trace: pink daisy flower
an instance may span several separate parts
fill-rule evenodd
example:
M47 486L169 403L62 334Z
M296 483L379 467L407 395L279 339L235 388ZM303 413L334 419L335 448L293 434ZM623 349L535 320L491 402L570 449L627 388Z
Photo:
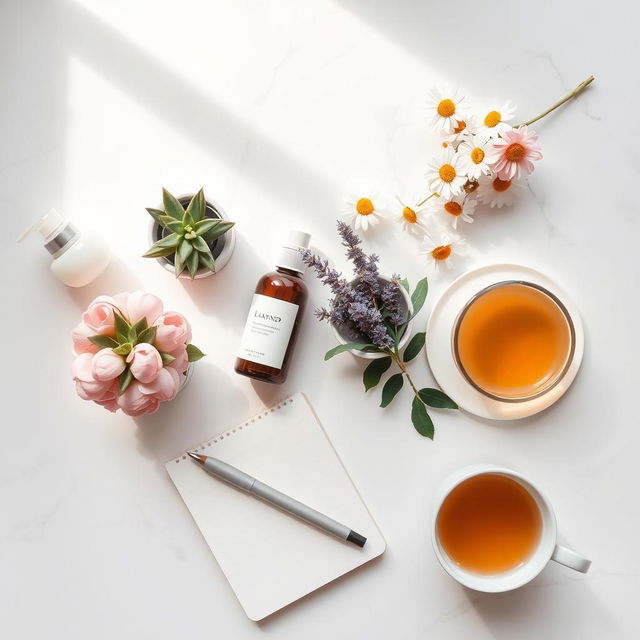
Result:
M494 140L491 148L488 152L486 162L501 180L517 180L524 175L530 174L534 169L533 160L537 161L542 158L541 148L538 142L538 137L533 130L529 131L526 125L503 133L500 138Z

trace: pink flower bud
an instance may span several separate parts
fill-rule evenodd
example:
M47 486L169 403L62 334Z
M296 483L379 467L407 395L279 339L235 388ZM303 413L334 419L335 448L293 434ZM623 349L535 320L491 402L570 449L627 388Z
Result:
M153 345L146 343L139 343L133 349L127 357L127 362L130 363L130 368L133 375L137 380L143 383L148 383L155 379L163 366L162 360L159 353Z
M117 354L110 348L104 348L99 351L93 356L92 363L92 373L94 378L99 381L107 381L112 380L120 375L125 368L126 364L123 358Z

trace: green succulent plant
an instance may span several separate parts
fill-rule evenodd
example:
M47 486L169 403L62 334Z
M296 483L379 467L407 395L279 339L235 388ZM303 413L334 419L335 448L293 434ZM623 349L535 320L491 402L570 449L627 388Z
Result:
M158 258L174 255L174 262L176 278L186 269L192 280L200 268L207 268L215 273L215 261L211 251L211 246L214 241L232 228L235 223L217 218L205 218L206 206L203 188L194 195L185 209L178 199L163 188L163 199L164 211L152 208L146 209L158 225L166 229L168 233L150 247L143 257Z

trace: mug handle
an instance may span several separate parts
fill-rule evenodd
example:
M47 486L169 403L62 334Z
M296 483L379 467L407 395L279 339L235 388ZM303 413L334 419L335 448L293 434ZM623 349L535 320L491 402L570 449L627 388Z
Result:
M587 573L591 565L591 561L572 550L561 545L556 545L551 557L555 561L559 563L582 573Z

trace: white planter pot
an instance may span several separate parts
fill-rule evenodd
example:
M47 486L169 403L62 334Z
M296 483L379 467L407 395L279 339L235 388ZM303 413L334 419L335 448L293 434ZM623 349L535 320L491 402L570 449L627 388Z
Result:
M202 279L218 273L229 261L234 251L236 239L235 228L232 228L217 240L218 242L224 238L224 244L220 253L216 256L214 251L214 256L216 268L215 272L205 268L202 268L197 271L194 279ZM158 239L156 231L159 225L151 218L148 229L149 246L153 245ZM206 199L207 207L212 209L219 214L220 219L227 220L229 219L223 209L214 200ZM156 260L170 273L175 274L175 270L174 265L164 257ZM176 197L180 201L191 198L191 195L181 195ZM184 279L191 279L187 272L184 272L178 277ZM164 204L160 204L157 208L162 209Z
M356 357L368 360L378 359L386 356L387 354L379 352L370 352L353 349L348 351ZM413 325L413 319L411 319L408 324L404 334L399 343L399 350L403 349L411 338L411 333ZM355 341L342 335L336 326L331 325L333 333L339 344L344 344ZM407 311L410 314L413 310L410 297L404 287L400 286L400 290L406 305ZM390 278L380 275L379 279L385 282L391 282ZM354 278L350 284L356 281Z

